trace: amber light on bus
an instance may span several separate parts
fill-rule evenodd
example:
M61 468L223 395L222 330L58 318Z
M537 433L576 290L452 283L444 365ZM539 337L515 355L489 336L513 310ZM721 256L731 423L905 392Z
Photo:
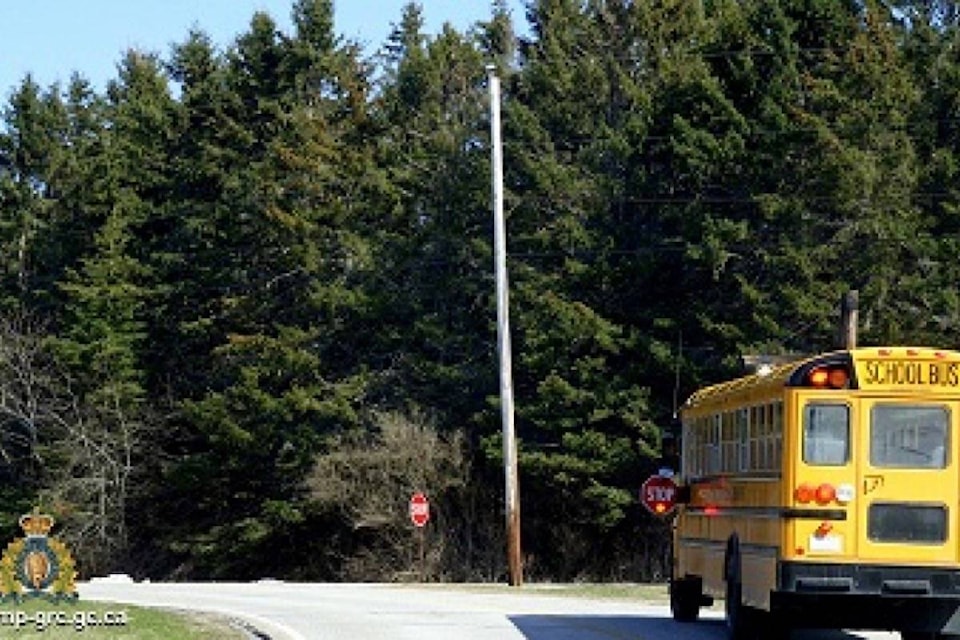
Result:
M812 502L815 490L813 486L804 482L796 488L794 493L796 501L802 504L807 504Z
M835 367L819 367L811 370L807 376L807 380L810 386L818 388L842 389L848 387L849 378L849 374L846 368L833 366Z
M795 489L794 494L796 501L802 504L816 503L820 505L826 505L831 503L837 499L837 490L832 484L826 483L822 483L815 487L811 484L807 483L803 483Z
M833 502L836 497L836 491L833 485L827 483L823 483L817 487L814 498L817 503L821 505L825 505Z

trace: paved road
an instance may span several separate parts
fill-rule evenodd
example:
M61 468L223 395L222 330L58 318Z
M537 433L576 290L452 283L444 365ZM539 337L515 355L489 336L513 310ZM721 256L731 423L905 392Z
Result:
M671 620L666 606L643 605L627 601L587 599L526 592L494 592L486 588L339 584L298 584L271 582L251 584L135 584L98 582L80 585L80 599L108 601L213 611L243 618L276 640L691 640L724 640L724 628L718 612L707 611L702 621L692 624L678 624ZM794 640L894 640L900 636L893 633L804 632L794 634Z

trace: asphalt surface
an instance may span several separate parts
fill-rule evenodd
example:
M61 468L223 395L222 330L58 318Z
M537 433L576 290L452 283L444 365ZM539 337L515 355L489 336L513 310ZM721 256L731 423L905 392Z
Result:
M483 587L356 584L301 584L270 581L250 584L220 583L187 584L135 583L117 580L80 584L79 589L81 599L214 612L242 620L273 640L722 640L726 637L720 612L707 610L699 622L683 624L673 622L667 607L623 600L579 598L519 590L506 592ZM805 631L794 633L794 640L897 640L899 634L870 632Z

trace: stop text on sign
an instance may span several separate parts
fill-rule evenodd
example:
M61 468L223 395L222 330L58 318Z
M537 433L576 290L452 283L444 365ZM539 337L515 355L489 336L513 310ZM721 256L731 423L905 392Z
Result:
M641 487L640 498L644 506L654 515L663 516L672 512L676 505L677 487L672 478L656 475L647 479Z

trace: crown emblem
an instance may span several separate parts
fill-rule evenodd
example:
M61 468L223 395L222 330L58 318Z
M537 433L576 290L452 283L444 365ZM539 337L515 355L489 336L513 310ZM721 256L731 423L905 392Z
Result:
M53 517L49 515L40 513L39 508L35 508L32 513L26 514L20 517L19 524L23 531L28 537L47 536L53 527L55 522Z
M67 547L63 542L48 536L56 520L50 515L41 513L39 507L35 507L32 512L21 516L19 520L20 526L26 535L9 543L0 558L0 603L10 601L21 602L24 596L43 597L53 601L78 599L75 581L77 576L76 565Z

